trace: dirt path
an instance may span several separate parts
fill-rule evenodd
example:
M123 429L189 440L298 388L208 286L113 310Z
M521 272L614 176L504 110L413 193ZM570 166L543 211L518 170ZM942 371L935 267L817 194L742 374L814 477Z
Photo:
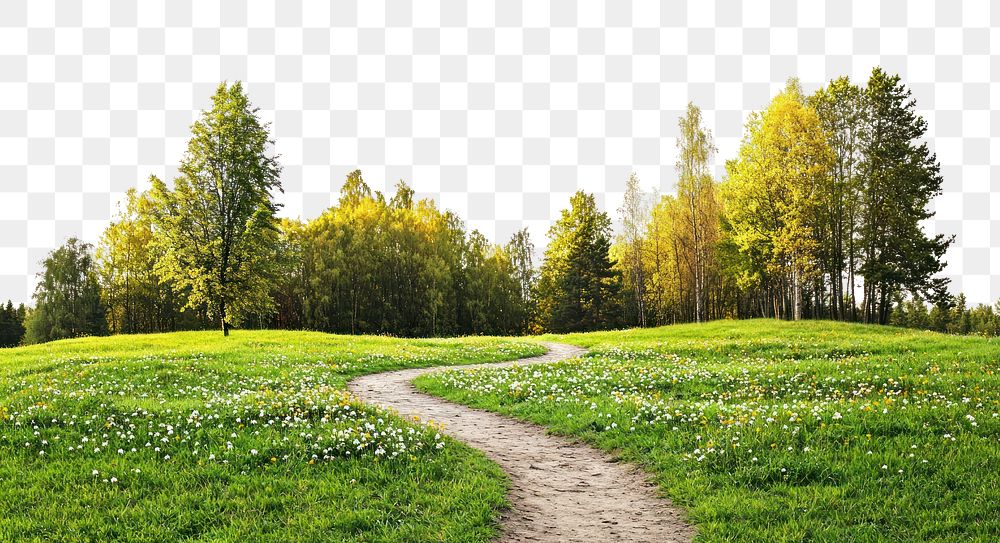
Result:
M411 381L416 377L442 368L405 370L364 376L349 382L349 390L366 401L395 409L403 416L418 415L444 424L447 433L484 452L504 469L513 482L509 497L512 507L502 518L503 542L674 542L689 541L695 532L685 521L683 515L666 500L657 498L655 488L637 467L613 462L609 456L589 446L547 434L542 427L459 405L415 391ZM551 362L583 354L584 349L560 344L546 344L550 351L546 355L510 362L469 366L478 367Z

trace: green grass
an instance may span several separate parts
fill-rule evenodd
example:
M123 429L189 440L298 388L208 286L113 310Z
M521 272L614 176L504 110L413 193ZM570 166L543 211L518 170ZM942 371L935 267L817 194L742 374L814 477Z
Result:
M794 323L756 320L547 337L592 349L584 359L542 366L478 370L451 370L420 378L417 386L447 398L544 424L557 433L573 435L647 467L665 494L687 510L702 542L741 541L1000 541L1000 344L995 340L827 322Z
M506 360L543 352L537 344L491 338L424 340L334 336L320 333L238 331L224 339L218 331L80 339L0 351L0 541L215 541L394 541L486 541L496 533L496 511L504 505L506 482L503 472L477 452L438 435L434 427L404 421L388 413L357 403L342 390L352 376L396 368Z

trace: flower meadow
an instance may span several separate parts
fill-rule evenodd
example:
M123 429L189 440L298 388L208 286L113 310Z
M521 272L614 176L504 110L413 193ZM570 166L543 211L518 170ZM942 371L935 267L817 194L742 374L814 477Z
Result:
M540 353L538 345L486 338L455 340L400 340L385 338L351 338L298 332L241 332L228 339L216 333L202 332L65 341L38 347L0 350L0 540L77 541L174 541L182 539L285 541L326 539L406 541L456 533L455 540L482 541L494 533L493 513L503 502L504 476L476 452L443 437L434 421L403 420L393 413L360 403L343 389L348 379L359 374L406 367L504 360Z
M791 323L760 320L666 327L661 329L559 336L554 339L590 347L588 357L553 364L470 370L446 370L420 379L417 386L445 397L545 424L558 433L576 435L647 467L668 497L687 508L702 541L997 541L1000 537L1000 345L996 341L826 322Z

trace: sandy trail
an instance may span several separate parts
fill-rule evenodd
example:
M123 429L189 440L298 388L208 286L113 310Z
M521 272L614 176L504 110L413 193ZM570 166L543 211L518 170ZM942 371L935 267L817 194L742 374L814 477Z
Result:
M547 434L545 428L491 413L462 406L416 391L411 382L415 377L444 368L422 368L367 375L351 381L348 386L353 393L368 402L395 409L403 416L415 415L444 424L446 433L482 451L501 466L511 479L512 487L508 497L512 506L503 516L501 542L675 542L690 541L695 530L685 522L683 514L666 500L657 497L655 486L648 482L647 475L634 466L615 462L606 454L583 444ZM462 367L493 367L551 362L584 354L584 349L562 344L546 344L549 350L545 355L515 361Z

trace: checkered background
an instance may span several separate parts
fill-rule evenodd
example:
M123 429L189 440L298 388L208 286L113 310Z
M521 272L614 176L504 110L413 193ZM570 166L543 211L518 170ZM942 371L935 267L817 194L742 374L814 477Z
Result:
M547 227L577 189L595 192L604 209L615 214L629 171L635 171L648 190L673 191L677 118L690 99L702 108L718 145L717 172L736 152L746 114L763 107L791 75L799 76L807 92L843 73L863 83L875 64L902 75L930 126L929 141L944 168L945 193L933 203L938 214L928 230L958 235L958 243L948 254L948 273L975 303L1000 298L1000 218L991 221L991 209L1000 209L1000 186L991 182L1000 150L1000 55L1000 11L987 0L774 2L532 0L346 1L142 0L5 0L0 7L0 299L29 300L41 258L71 234L95 243L129 187L145 188L149 174L173 178L191 125L221 80L242 80L272 131L284 170L284 215L312 218L332 203L347 172L360 166L369 185L385 192L400 178L499 242L524 225L542 247Z

